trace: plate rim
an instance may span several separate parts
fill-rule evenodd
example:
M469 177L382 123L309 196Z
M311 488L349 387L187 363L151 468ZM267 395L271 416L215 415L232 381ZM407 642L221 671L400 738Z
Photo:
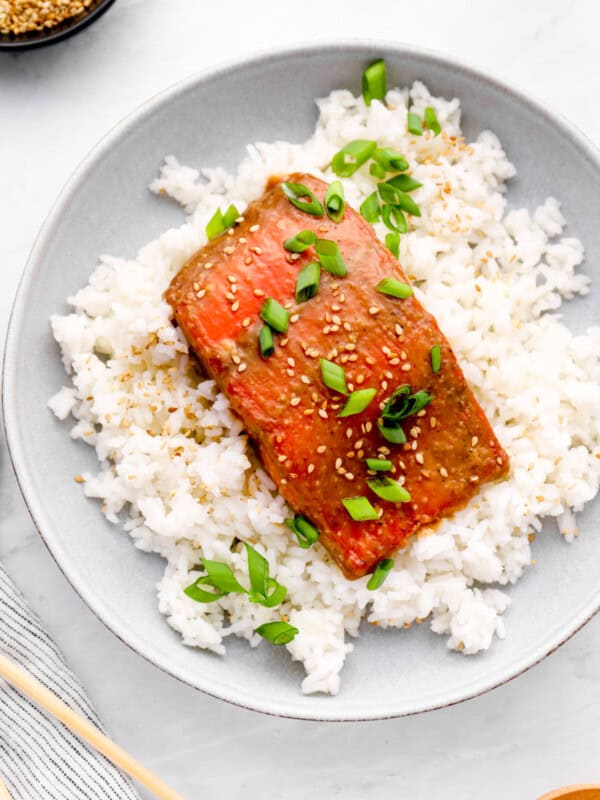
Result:
M265 62L326 51L355 52L363 59L366 50L372 50L374 59L382 50L425 60L485 83L526 105L572 140L600 172L600 152L589 138L561 114L528 93L448 54L389 40L350 37L259 50L240 58L234 58L190 75L153 95L122 118L105 133L78 164L59 192L35 239L17 288L8 322L2 366L2 417L8 453L20 492L38 533L61 572L92 613L121 641L151 664L188 686L239 707L273 716L321 722L371 721L409 716L451 706L484 694L507 683L535 666L558 649L600 611L600 588L574 617L570 625L557 634L547 636L534 654L528 653L516 662L509 674L476 682L470 692L461 692L459 688L443 702L419 701L382 713L327 712L327 698L323 698L323 710L318 713L308 713L299 702L278 702L273 706L266 697L244 701L235 691L229 691L198 673L195 681L190 680L181 669L158 654L150 653L142 643L124 637L119 623L105 614L101 602L96 603L94 593L88 591L73 565L61 558L60 547L53 540L52 526L48 524L41 500L36 496L19 434L15 371L19 344L19 335L29 294L37 271L42 266L45 252L61 216L95 164L121 135L155 112L163 103L171 101L195 86Z

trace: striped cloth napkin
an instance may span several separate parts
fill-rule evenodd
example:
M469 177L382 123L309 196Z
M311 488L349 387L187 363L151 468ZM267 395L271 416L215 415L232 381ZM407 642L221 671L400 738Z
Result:
M15 800L140 800L130 781L101 755L90 749L59 722L48 716L0 678L0 776ZM102 726L79 681L67 666L56 646L43 629L38 618L30 609L2 566L0 564L0 651L25 668L73 709L102 730Z

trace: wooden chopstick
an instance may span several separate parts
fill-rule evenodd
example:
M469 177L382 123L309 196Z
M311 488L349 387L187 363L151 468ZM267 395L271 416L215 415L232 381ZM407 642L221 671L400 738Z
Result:
M116 766L136 780L161 800L183 800L182 796L147 769L123 749L103 734L94 726L70 708L22 667L0 653L0 676L29 698L40 707L60 721L89 745L99 751ZM3 785L0 778L0 800L11 800L7 790L2 794Z
M11 796L7 788L3 782L1 775L0 778L0 800L12 800Z

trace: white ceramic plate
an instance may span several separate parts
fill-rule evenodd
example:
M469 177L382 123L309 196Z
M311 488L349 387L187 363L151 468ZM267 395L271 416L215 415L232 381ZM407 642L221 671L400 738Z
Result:
M138 247L184 217L175 205L153 196L147 188L166 154L175 153L184 164L235 167L249 142L278 139L302 141L311 133L317 115L313 100L340 86L359 92L362 69L375 57L385 57L391 85L405 85L416 79L424 80L435 94L461 97L467 136L489 127L499 135L519 174L510 184L509 202L532 207L551 193L561 199L572 234L582 238L587 250L586 270L597 279L592 296L566 305L565 317L579 331L595 319L600 286L600 232L595 211L600 207L600 164L595 150L569 125L519 93L483 75L446 59L393 44L337 43L263 55L185 81L152 100L120 124L91 153L62 192L37 241L18 292L7 341L4 372L4 409L7 440L21 487L37 527L63 572L86 602L116 635L159 667L191 685L223 699L269 713L316 719L367 719L414 713L461 701L507 681L549 654L590 618L600 606L598 503L592 503L580 517L581 538L569 546L552 530L533 545L537 563L509 593L514 603L505 617L509 636L482 655L468 658L447 651L444 640L419 625L407 632L366 630L344 668L342 688L337 697L302 696L299 686L303 671L284 650L265 646L251 651L243 641L229 642L226 658L184 647L157 610L155 586L164 566L159 558L136 551L127 535L104 520L97 504L86 499L72 475L95 467L95 455L89 447L69 440L67 423L59 423L46 408L46 401L66 381L48 321L51 313L65 310L64 298L85 284L101 252L133 256Z

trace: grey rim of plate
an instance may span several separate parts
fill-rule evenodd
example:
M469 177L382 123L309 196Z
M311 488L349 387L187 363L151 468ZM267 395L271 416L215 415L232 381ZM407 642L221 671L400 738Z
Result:
M73 200L96 178L94 174L127 137L138 133L170 105L185 104L186 96L209 91L212 82L243 81L245 74L275 75L292 62L302 62L306 68L301 81L311 83L307 71L331 61L332 73L326 81L330 89L350 86L358 92L363 66L374 58L385 57L391 65L392 85L423 77L434 93L454 95L444 84L471 85L486 97L511 106L514 114L537 120L550 135L571 146L570 155L597 177L586 191L600 194L600 162L595 148L568 124L521 93L451 59L401 45L383 42L344 41L296 47L262 54L194 76L156 96L116 126L84 160L61 193L37 239L22 278L12 312L5 350L3 406L6 436L17 479L33 519L48 548L69 581L98 617L122 640L155 665L188 684L227 701L262 712L298 718L336 721L377 719L412 714L457 703L494 688L530 668L572 636L600 608L600 589L595 586L560 623L548 619L546 632L532 646L526 629L522 649L507 661L506 650L523 615L527 615L536 598L528 572L509 594L520 595L508 623L508 640L494 643L488 653L468 659L447 652L443 638L422 630L412 633L367 631L342 671L342 688L338 697L302 696L299 686L303 671L275 648L252 651L243 643L231 642L225 659L184 647L155 608L154 635L162 637L160 645L142 632L143 626L130 620L131 607L112 608L110 595L97 592L95 573L77 561L79 547L66 547L60 537L68 534L51 520L66 503L79 508L79 495L66 485L64 498L53 499L50 488L41 493L35 486L51 484L54 477L32 452L32 443L42 437L42 447L49 448L50 426L55 424L45 407L47 387L42 384L36 401L19 392L24 374L18 370L31 300L35 298L36 282L44 279L43 264ZM80 531L84 544L88 525L92 526L92 545L103 551L119 549L123 559L147 559L112 526L105 525L94 502L83 498L82 518L70 520ZM586 567L593 544L592 524L583 523L587 531L575 545L564 551L565 564L573 573L572 581L580 592L577 569ZM543 538L544 576L557 572L555 552L567 547L554 532ZM402 669L423 672L426 690L402 694ZM63 423L60 433L64 440L68 471L63 476L71 481L79 463ZM96 250L93 258L74 279L74 288L84 285L100 251ZM45 338L36 341L59 361L48 327ZM486 129L485 119L495 117L494 102L482 112L476 130ZM526 204L530 187L526 178L516 188L520 203ZM238 666L234 659L245 665L247 682L238 676L232 685L231 674ZM542 187L537 201L549 194L540 170L530 166ZM155 602L152 585L139 588L147 603ZM30 370L55 369L35 362L36 349L28 360ZM591 230L580 234L588 247L593 238L600 253L600 243ZM161 164L160 158L154 165L154 171L140 179L144 189ZM221 162L199 155L193 166ZM508 147L508 155L527 173L517 154ZM456 91L468 114L470 98ZM133 247L131 242L113 249L123 254ZM314 115L313 106L299 109L298 114ZM460 674L447 687L438 688L451 675ZM60 309L49 302L46 317ZM158 567L152 567L147 576L159 576ZM573 223L573 211L566 208L567 221ZM495 131L503 126L491 120L489 127ZM257 675L265 678L260 685L251 684ZM33 402L33 414L26 415L27 403ZM553 598L549 593L543 602L552 606ZM235 144L237 160L244 155ZM250 133L240 141L255 141ZM41 452L54 460L53 451ZM303 126L302 139L311 129ZM368 694L378 685L373 700ZM153 229L156 236L166 225ZM557 190L559 200L567 189ZM557 617L561 606L552 607ZM411 76L398 79L397 72ZM567 158L562 169L570 169Z

